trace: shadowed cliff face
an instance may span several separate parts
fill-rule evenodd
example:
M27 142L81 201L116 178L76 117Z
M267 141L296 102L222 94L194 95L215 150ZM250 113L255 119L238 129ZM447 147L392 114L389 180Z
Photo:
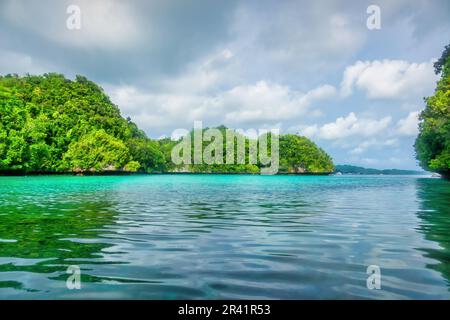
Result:
M420 204L420 209L417 216L421 219L419 230L424 234L426 239L436 242L440 247L436 249L423 249L425 256L438 261L438 263L426 265L430 268L439 271L446 279L450 288L450 182L443 179L417 179L417 193Z

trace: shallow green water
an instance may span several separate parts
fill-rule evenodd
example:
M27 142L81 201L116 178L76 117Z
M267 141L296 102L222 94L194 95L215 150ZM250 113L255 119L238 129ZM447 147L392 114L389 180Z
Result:
M65 298L193 299L246 298L262 299L395 298L450 298L450 182L437 179L399 176L340 176L318 177L279 176L153 175L117 177L0 177L0 298ZM69 290L66 286L68 265L78 265L81 269L81 290ZM381 290L369 290L366 286L368 265L378 265L381 269Z

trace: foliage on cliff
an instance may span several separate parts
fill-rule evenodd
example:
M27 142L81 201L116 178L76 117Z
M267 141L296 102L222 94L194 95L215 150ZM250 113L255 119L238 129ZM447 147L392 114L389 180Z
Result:
M234 173L260 173L262 168L274 167L274 157L272 157L272 142L271 133L261 135L257 137L251 138L220 125L218 128L208 128L201 130L202 142L197 150L194 136L197 130L192 130L189 134L190 140L187 150L190 164L174 165L171 161L172 151L175 146L181 144L182 140L174 141L166 139L160 141L166 157L166 163L170 163L171 170L181 172ZM276 137L279 142L278 152L279 152L277 173L333 173L334 166L331 157L314 143L305 137L292 134L281 134ZM210 129L216 130L221 139L216 142L215 137L204 138ZM211 164L205 163L204 153L209 153L213 159L219 160ZM260 148L260 143L265 140L267 144L267 152ZM195 153L202 160L200 165L195 163ZM217 148L213 148L215 143L218 143ZM228 140L227 134L231 134ZM255 152L251 152L252 147Z
M419 127L420 131L415 143L417 158L424 169L437 172L446 176L450 176L450 45L447 45L440 59L434 65L436 74L441 74L441 78L438 82L434 95L425 99L426 107L420 116L422 121Z
M121 117L118 107L114 105L99 86L83 77L78 76L72 81L59 74L46 74L42 76L31 76L19 77L15 75L0 77L0 171L40 172L89 171L97 172L107 170L122 170L126 167L147 171L158 170L164 158L158 147L158 143L149 139L134 123Z
M222 150L223 164L209 163L185 165L175 165L171 158L173 148L180 142L168 139L152 140L129 119L124 119L121 115L118 107L112 103L101 87L81 76L77 76L75 80L70 80L59 74L45 74L41 76L28 76L21 77L14 75L0 76L0 172L36 173L125 171L130 172L167 172L178 171L220 173L259 173L267 164L258 157L250 161L248 150L256 141L234 132L234 154L232 163L226 163L227 144L225 139L219 143ZM279 135L279 164L281 173L324 173L333 171L333 164L331 158L311 141L306 138L295 135ZM237 161L237 140L243 141L245 153L241 162ZM203 153L215 139L203 140L199 150ZM226 136L226 127L220 126L217 130ZM269 156L271 146L269 141Z

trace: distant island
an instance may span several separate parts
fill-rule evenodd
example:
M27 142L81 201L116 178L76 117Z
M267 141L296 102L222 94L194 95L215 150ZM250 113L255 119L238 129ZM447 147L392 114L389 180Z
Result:
M244 173L259 174L264 166L259 159L232 164L199 164L177 165L172 162L171 156L172 150L179 142L168 138L156 140L150 138L129 118L125 119L121 115L118 106L114 105L100 86L82 76L76 76L75 80L66 79L62 74L49 73L42 75L27 75L22 77L17 75L0 76L0 175L33 174L50 174L73 173L77 174L128 173L132 172L145 173ZM331 157L308 138L293 134L279 135L279 173L296 174L328 174L333 172L334 166ZM235 132L236 136L244 141L246 151L248 151L252 140ZM218 126L218 130L225 131L225 126ZM223 141L222 148L226 151L227 145ZM209 146L205 143L201 151Z
M424 171L407 170L393 169L385 169L381 170L377 169L360 167L351 165L336 165L333 173L350 174L356 174L379 175L422 175L427 173Z

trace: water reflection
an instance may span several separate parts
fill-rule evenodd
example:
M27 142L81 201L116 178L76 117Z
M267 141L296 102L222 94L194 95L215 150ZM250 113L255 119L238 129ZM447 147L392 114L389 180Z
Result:
M115 224L118 214L114 209L114 203L101 195L87 195L80 201L80 189L74 197L73 190L57 190L54 185L35 186L35 181L31 180L29 184L19 183L20 190L16 189L13 180L7 192L3 192L0 205L0 288L11 288L29 291L40 291L42 287L35 287L31 284L26 284L20 279L27 279L25 275L29 273L45 275L45 279L66 281L67 277L66 270L69 265L80 265L109 264L113 262L103 260L103 251L113 245L102 241L102 231L106 226ZM89 275L89 268L85 266L82 270L82 282L99 282L101 278Z
M413 177L372 176L312 177L278 176L149 176L124 177L68 177L0 178L0 298L38 298L215 299L296 299L303 298L334 299L339 298L400 299L449 298L450 182ZM366 267L371 264L381 265L383 275L382 290L368 290L366 286ZM65 283L68 265L79 265L82 271L82 290L67 290Z
M422 220L418 229L424 234L426 239L438 243L438 248L431 248L421 249L425 254L425 256L433 259L436 263L428 264L427 267L440 272L445 278L450 288L450 182L442 179L417 179L417 195L420 202L421 209L418 213L418 217Z

